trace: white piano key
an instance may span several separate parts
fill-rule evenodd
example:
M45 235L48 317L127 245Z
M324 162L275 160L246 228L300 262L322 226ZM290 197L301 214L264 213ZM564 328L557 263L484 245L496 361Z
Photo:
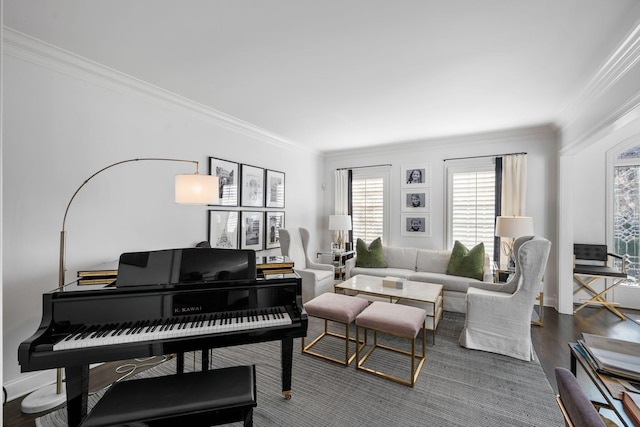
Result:
M292 320L286 311L281 308L274 310L269 309L222 313L215 319L210 321L206 316L201 315L185 317L182 321L176 321L172 326L161 328L165 325L171 325L165 320L159 319L147 322L143 321L118 325L114 325L112 331L102 325L92 325L80 328L76 333L71 334L53 346L54 351L103 346L194 336L205 335L263 328L292 324ZM151 330L155 324L155 330Z

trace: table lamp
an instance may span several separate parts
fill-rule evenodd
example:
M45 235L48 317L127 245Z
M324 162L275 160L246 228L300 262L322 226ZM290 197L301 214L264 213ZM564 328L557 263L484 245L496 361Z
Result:
M503 252L508 258L508 268L515 268L515 260L513 252L513 244L516 238L533 234L533 224L532 217L522 216L498 216L496 219L495 235L502 238L506 238L509 240L502 242L501 248Z
M198 169L198 161L168 158L135 158L121 161L111 164L99 170L90 176L76 189L68 203L64 214L60 236L59 279L59 290L63 292L65 283L65 268L66 236L65 225L70 206L78 193L89 181L99 174L111 168L125 163L141 161L161 161L194 163L196 169L194 174L176 175L175 180L175 203L184 204L218 204L219 191L218 186L218 178L210 175L200 175ZM56 384L44 387L30 394L22 401L21 410L25 413L35 413L47 410L66 402L66 394L62 387L62 370L58 367Z
M329 220L329 230L337 232L334 234L336 236L334 241L338 248L341 249L343 248L344 240L343 232L348 231L352 229L351 216L349 215L330 215Z

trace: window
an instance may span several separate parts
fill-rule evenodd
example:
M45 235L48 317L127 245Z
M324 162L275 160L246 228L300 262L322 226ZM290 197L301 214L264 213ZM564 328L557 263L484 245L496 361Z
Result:
M640 220L640 194L639 190L640 182L640 145L620 154L614 163L613 190L613 230L614 252L626 256L627 273L637 280L639 276Z
M628 279L608 294L607 299L625 308L640 309L640 162L640 141L637 137L628 140L624 140L607 152L607 242L611 252L617 253L625 257Z
M370 168L356 169L352 170L351 193L352 239L353 243L359 238L368 244L380 236L384 244L388 239L388 197L389 167L382 168Z
M449 248L453 246L454 241L458 240L469 248L483 241L485 248L485 253L492 259L494 252L495 201L496 199L495 166L493 158L469 160L448 161L446 165L447 179L447 244Z

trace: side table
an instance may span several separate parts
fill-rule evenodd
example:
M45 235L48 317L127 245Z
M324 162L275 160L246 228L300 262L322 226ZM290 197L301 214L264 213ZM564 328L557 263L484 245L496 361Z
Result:
M328 251L321 251L317 252L317 256L320 261L325 260L324 263L329 262L334 266L336 279L343 280L344 278L345 269L344 268L346 260L350 259L355 255L355 251L338 251L330 250ZM330 261L325 261L328 259Z

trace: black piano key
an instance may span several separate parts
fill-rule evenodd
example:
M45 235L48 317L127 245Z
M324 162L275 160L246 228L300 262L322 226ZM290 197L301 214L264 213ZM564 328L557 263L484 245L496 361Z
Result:
M122 335L127 329L128 328L130 327L131 323L132 322L126 322L123 324L122 325L117 333L118 336Z

